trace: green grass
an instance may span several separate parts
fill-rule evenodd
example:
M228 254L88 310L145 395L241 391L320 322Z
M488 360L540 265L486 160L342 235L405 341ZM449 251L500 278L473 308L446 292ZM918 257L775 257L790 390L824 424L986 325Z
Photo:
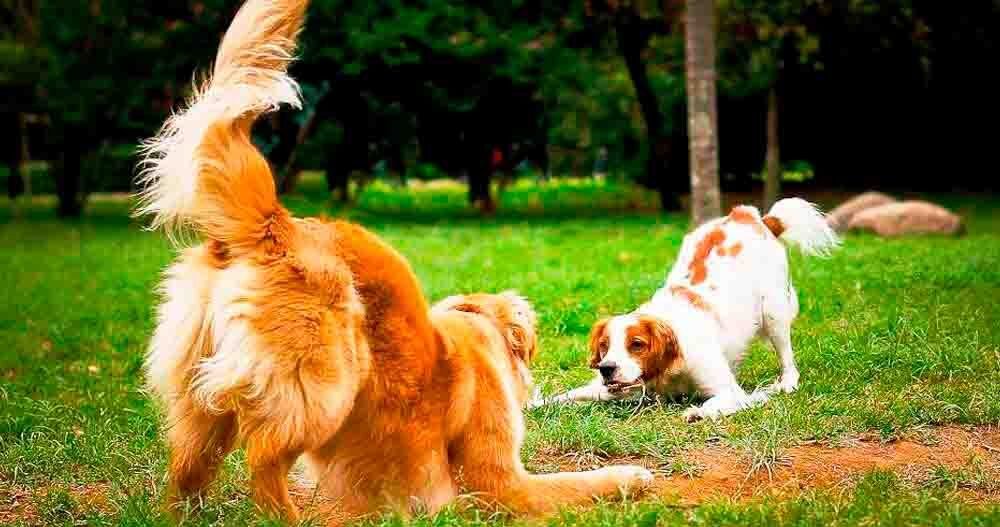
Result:
M948 196L941 198L967 218L970 234L960 239L926 237L888 241L866 236L848 236L842 249L827 261L793 257L792 269L802 308L792 335L803 380L799 391L719 422L685 425L678 415L690 401L585 405L531 410L524 460L533 469L550 469L552 455L573 454L597 463L611 456L647 456L667 471L688 472L682 452L710 443L729 444L759 467L771 466L788 446L811 439L837 444L861 432L892 439L924 425L1000 423L1000 199ZM0 275L4 280L0 320L0 509L15 498L28 504L34 515L14 522L48 525L168 525L158 508L166 458L156 410L141 390L142 355L151 330L155 283L174 252L159 235L144 232L126 215L126 203L96 201L83 221L61 222L51 218L48 204L13 207L0 201ZM533 370L548 394L587 381L585 338L596 317L632 309L658 288L687 228L684 217L651 213L656 197L621 185L517 186L504 195L499 216L484 221L468 213L461 188L400 192L382 186L369 188L349 212L329 207L314 182L306 180L302 194L286 200L298 214L346 214L369 226L409 258L432 300L457 292L517 290L531 298L540 316L541 355ZM809 493L783 500L768 498L747 504L716 502L688 510L654 500L571 512L547 522L553 524L622 525L853 525L864 523L939 525L992 525L1000 521L998 506L962 505L948 493L985 477L973 467L964 473L941 469L930 488L915 488L886 474L872 474L846 494ZM236 454L202 511L187 521L189 525L263 525L246 496L246 475ZM770 349L757 344L738 375L746 388L769 383L778 374L778 363ZM415 522L430 525L463 525L497 520L473 511L451 511ZM100 489L98 503L89 503L80 489Z

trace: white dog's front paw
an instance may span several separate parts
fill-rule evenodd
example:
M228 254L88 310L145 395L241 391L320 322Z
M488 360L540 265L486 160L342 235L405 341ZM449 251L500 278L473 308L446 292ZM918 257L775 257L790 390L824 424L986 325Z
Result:
M790 372L784 373L778 381L770 386L767 390L770 393L791 393L797 390L799 385L799 374L796 370Z
M685 411L682 415L689 424L704 419L716 420L737 410L731 409L727 406L719 404L716 400L711 399L701 406L692 407Z
M531 399L527 401L525 405L525 409L531 409L543 406L546 402L542 392L540 388L536 386L533 391Z
M530 410L544 406L549 403L549 400L544 397L540 394L536 394L534 397L525 404L525 409Z
M685 421L689 423L693 423L701 420L706 417L703 413L702 408L695 406L690 408L689 408L682 413L682 416Z

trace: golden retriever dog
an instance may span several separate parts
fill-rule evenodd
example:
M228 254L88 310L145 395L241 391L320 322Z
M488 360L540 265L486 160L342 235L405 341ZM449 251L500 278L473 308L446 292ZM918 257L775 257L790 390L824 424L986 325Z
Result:
M527 362L535 352L535 316L528 303L514 294L455 296L430 309L412 270L402 256L367 230L349 223L293 218L277 199L272 171L250 138L252 124L261 114L299 101L298 86L287 74L306 9L306 0L249 0L239 11L221 44L211 77L147 145L138 213L152 215L152 227L164 229L174 240L181 233L198 235L202 243L184 250L165 274L157 323L146 362L148 386L166 409L166 441L170 450L168 502L173 505L203 492L215 477L222 460L237 446L245 448L253 500L266 512L294 521L300 515L289 494L288 471L301 457L310 469L317 493L348 517L381 511L435 511L465 491L501 508L533 514L637 489L650 481L651 473L639 467L621 466L586 472L532 475L523 468L519 451L524 432L521 410L531 390Z

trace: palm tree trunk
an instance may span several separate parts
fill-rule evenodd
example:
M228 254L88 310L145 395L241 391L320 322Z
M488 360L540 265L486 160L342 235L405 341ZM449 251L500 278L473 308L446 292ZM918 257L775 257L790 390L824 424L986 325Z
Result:
M719 179L716 92L715 51L715 0L688 0L685 17L686 65L690 169L691 185L691 209L693 225L699 225L721 214Z
M779 114L777 90L772 86L768 98L768 104L766 130L767 143L766 150L766 170L764 184L764 192L763 203L765 210L769 209L778 199L781 193L781 171L779 129Z

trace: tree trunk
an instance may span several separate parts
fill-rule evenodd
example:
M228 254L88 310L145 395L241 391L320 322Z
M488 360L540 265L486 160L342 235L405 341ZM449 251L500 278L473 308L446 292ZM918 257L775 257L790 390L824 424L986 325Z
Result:
M301 175L301 171L298 167L291 163L286 163L286 167L279 172L283 175L278 190L279 195L283 195L291 193L295 191Z
M547 144L543 144L538 151L537 160L540 180L544 183L549 181L551 179L550 166L550 151Z
M296 139L301 128L295 121L292 109L284 109L268 116L272 134L277 137L277 142L267 155L277 179L276 183L279 194L283 192L284 180L285 175L282 170L291 157L296 145Z
M779 130L779 112L777 91L774 86L769 91L766 130L767 143L766 152L766 167L763 202L764 210L768 210L778 199L781 193L781 170Z
M23 114L17 113L3 114L5 124L9 124L11 128L17 128L14 134L14 140L9 146L10 151L6 161L9 167L9 174L7 180L7 194L10 199L15 199L24 193L26 188L23 172L23 164L26 159L27 135Z
M667 168L671 151L671 138L666 134L665 121L655 94L650 83L646 66L642 59L642 54L648 43L649 36L643 33L638 14L632 11L620 14L616 25L616 33L620 52L624 60L638 100L641 113L646 126L648 139L650 145L645 176L650 186L658 190L662 207L666 210L681 210L680 202L668 180Z
M279 171L283 176L279 189L279 193L286 194L294 191L299 179L300 172L296 163L298 150L305 142L311 133L315 123L317 113L314 109L309 115L301 127L298 128L293 145L285 157L284 162Z
M465 166L468 174L469 196L469 202L483 214L487 215L495 212L496 206L491 193L491 181L493 173L493 149L487 123L492 121L486 116L471 116L470 121L471 126L467 129L464 142L465 158Z
M332 157L327 160L325 173L328 189L333 199L342 203L346 203L350 202L349 180L351 171L349 167L342 163L337 163L338 159Z
M686 79L687 92L692 224L697 226L721 214L719 179L716 94L715 49L715 0L688 0L685 16Z
M669 179L669 174L667 170L667 164L671 158L673 151L673 140L668 136L664 135L657 138L652 143L648 161L647 170L654 183L660 198L661 208L665 211L680 211L682 207L678 194L678 185L672 185Z
M517 165L521 160L520 156L521 152L515 150L512 144L506 144L501 148L502 156L502 162L500 166L500 178L498 182L498 195L502 195L509 185L513 184L516 175L515 170Z
M83 152L74 138L78 137L75 133L67 132L66 137L71 138L64 142L61 160L57 168L55 181L57 189L58 205L57 213L60 217L69 218L81 217L82 211L82 202L80 194L81 172Z
M496 206L491 193L491 185L492 167L490 150L486 149L479 154L470 164L468 173L469 195L469 202L483 214L491 214L495 212Z
M21 164L15 161L9 164L9 172L7 180L7 194L10 199L13 200L21 196L25 191L25 184Z
M390 174L394 175L396 180L402 188L408 187L408 177L406 160L406 156L403 144L392 144L386 150L386 166Z
M350 175L355 165L353 156L358 154L354 151L357 146L349 142L345 144L340 144L328 149L325 161L325 178L327 186L333 200L345 203L350 202L350 191L349 187Z
M19 171L23 188L23 193L29 200L32 195L32 183L30 174L25 173L25 164L31 160L31 156L29 146L28 115L24 113L19 113L19 122L21 138L20 143L20 152Z

